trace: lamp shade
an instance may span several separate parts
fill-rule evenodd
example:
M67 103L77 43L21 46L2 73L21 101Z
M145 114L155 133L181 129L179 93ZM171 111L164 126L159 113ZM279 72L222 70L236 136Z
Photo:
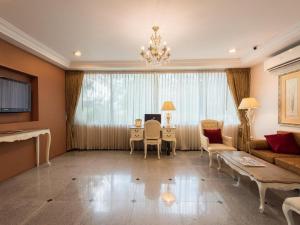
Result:
M172 101L165 101L162 106L161 110L166 111L171 111L176 110L176 109Z
M259 107L259 103L258 102L255 98L250 97L248 98L243 98L238 108L239 109L253 109Z

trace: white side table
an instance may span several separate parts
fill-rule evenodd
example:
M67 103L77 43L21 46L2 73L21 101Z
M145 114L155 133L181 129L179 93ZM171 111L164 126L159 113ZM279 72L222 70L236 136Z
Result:
M161 129L162 133L162 139L163 141L170 142L171 144L172 151L174 156L176 155L176 128L174 127L164 127Z
M296 213L300 214L300 197L292 197L285 199L285 200L282 207L284 214L288 223L288 225L296 225L293 218L292 211L296 212Z
M134 142L137 141L143 141L144 139L144 128L142 127L130 127L130 149L131 147L130 156L133 152L134 148Z
M38 129L36 130L25 130L13 132L9 132L0 134L0 143L3 142L10 142L21 141L33 138L36 138L36 165L39 166L40 145L39 136L42 135L47 134L46 155L46 162L49 166L50 165L49 156L50 153L51 137L50 129Z

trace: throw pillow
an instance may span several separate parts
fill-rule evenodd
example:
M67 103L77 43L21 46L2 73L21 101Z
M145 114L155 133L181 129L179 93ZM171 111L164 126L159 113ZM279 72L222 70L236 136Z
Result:
M293 154L300 154L300 148L294 138L293 134L291 133L279 133L281 134L265 135L265 137L268 143L271 147L272 151L276 153Z
M221 129L204 129L204 135L209 139L209 143L217 143L221 144L223 143Z

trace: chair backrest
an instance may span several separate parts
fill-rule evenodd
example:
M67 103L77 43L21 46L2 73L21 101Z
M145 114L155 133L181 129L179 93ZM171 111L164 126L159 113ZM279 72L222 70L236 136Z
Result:
M206 129L221 129L221 133L223 133L223 123L224 125L223 121L221 121L208 119L206 120L202 120L199 125L199 128L200 134L203 134L203 130Z
M145 135L145 139L159 139L160 137L161 125L158 121L154 120L150 120L146 121L144 125Z

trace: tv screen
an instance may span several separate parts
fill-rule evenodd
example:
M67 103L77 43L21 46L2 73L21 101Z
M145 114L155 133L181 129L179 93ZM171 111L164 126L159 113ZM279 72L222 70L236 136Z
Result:
M0 77L0 112L2 113L15 112L30 112L31 110L31 84L2 77Z

